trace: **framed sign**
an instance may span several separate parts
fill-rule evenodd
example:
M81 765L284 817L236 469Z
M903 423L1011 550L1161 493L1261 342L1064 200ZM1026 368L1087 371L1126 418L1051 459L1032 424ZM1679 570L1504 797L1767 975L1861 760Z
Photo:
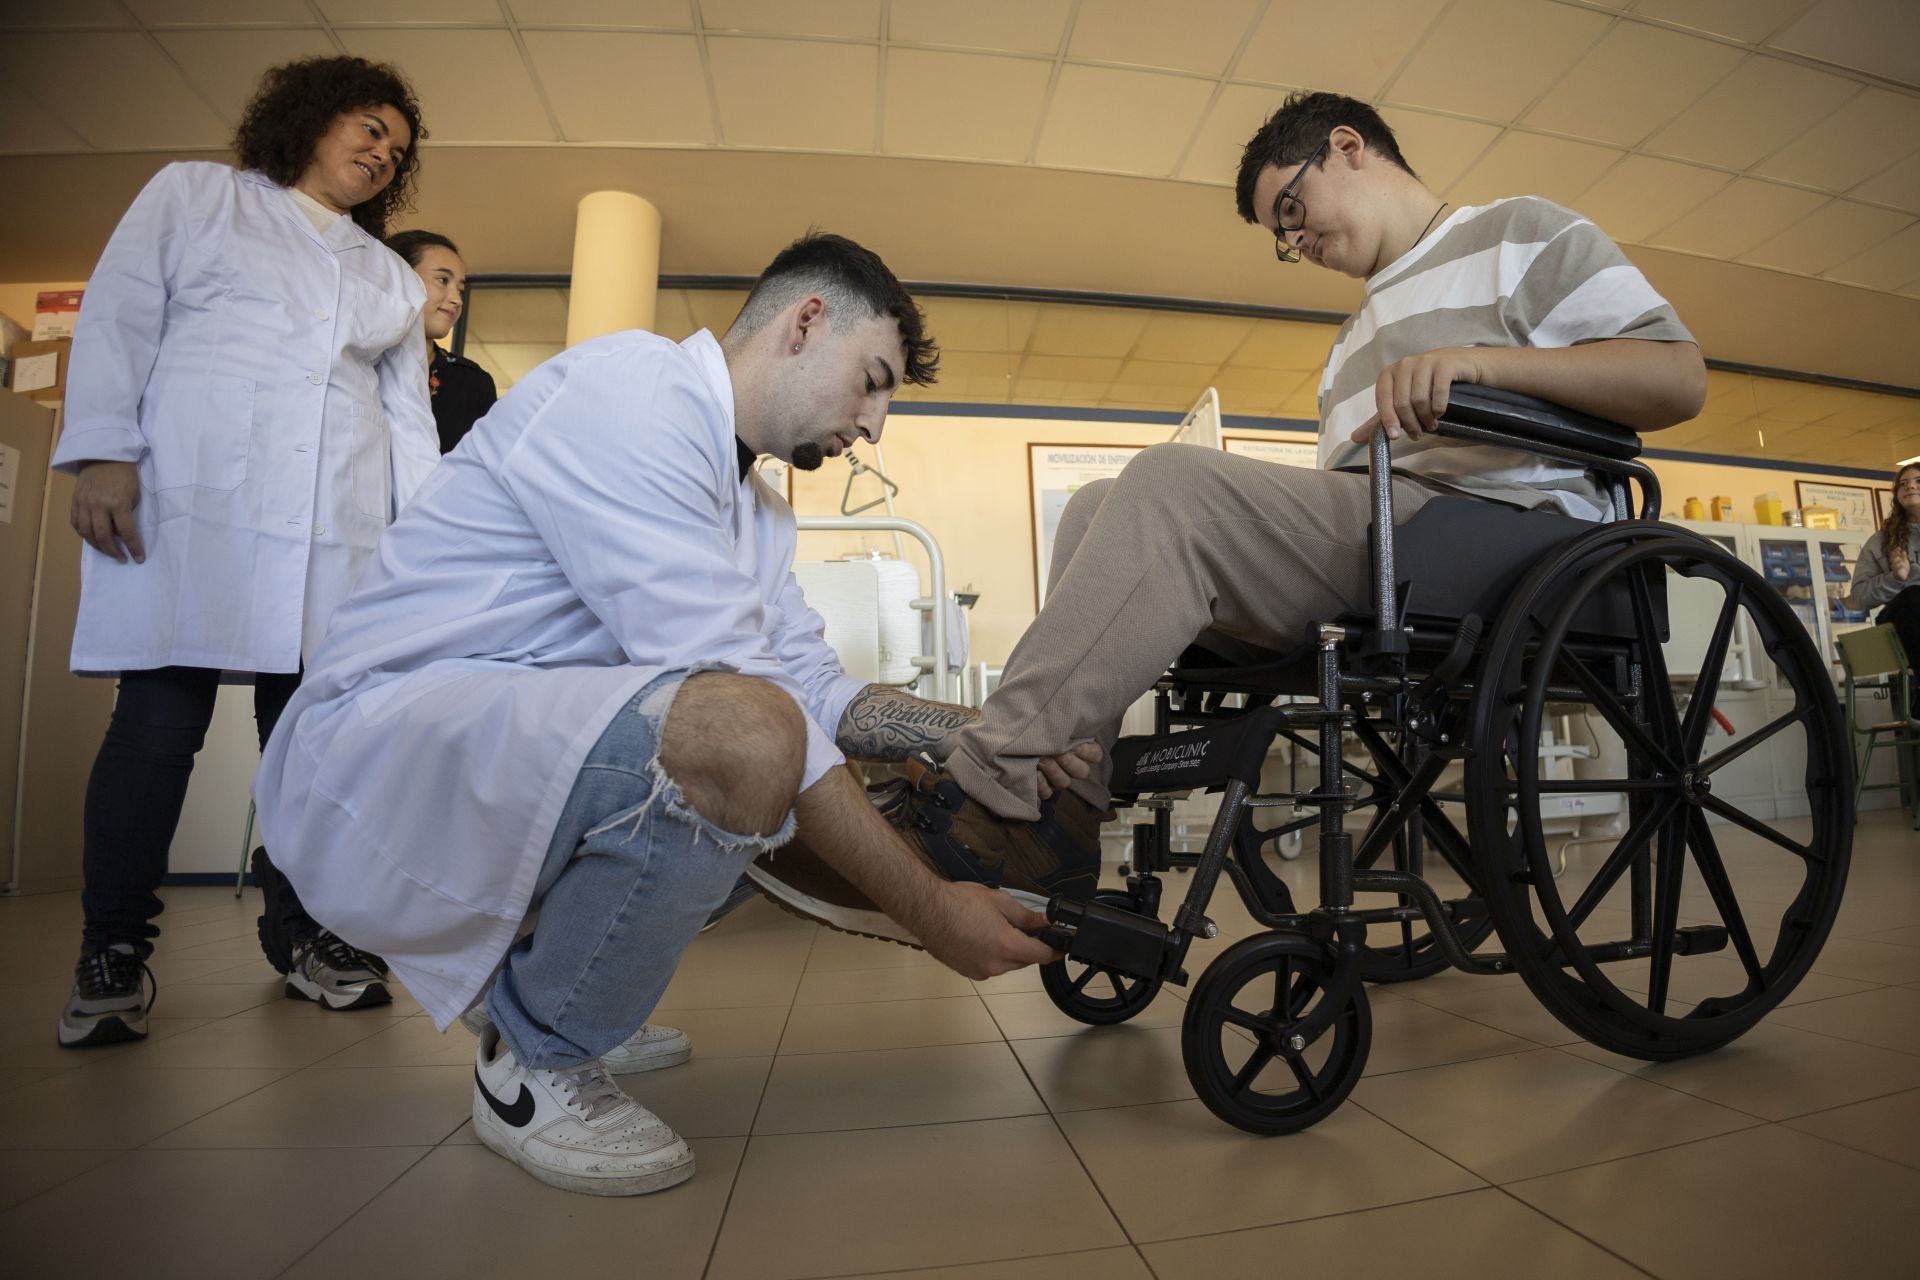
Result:
M1881 528L1894 507L1893 489L1883 486L1875 486L1873 490L1875 525L1876 529Z
M1055 538L1062 514L1073 493L1091 481L1117 477L1129 461L1144 450L1139 446L1029 444L1028 449L1034 545L1036 610L1044 600Z
M1263 436L1224 436L1222 442L1224 449L1230 453L1275 463L1313 469L1318 468L1318 445L1313 442Z
M1839 530L1871 533L1876 527L1872 493L1869 486L1795 480L1796 503L1803 510L1808 507L1827 507L1837 512Z

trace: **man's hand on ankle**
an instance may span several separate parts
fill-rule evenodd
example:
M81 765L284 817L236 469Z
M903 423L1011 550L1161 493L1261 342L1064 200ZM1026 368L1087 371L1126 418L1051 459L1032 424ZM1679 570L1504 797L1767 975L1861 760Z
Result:
M1038 761L1038 794L1040 799L1047 799L1057 791L1065 791L1072 780L1090 777L1091 766L1103 759L1103 752L1097 743L1084 743L1056 756L1041 757Z

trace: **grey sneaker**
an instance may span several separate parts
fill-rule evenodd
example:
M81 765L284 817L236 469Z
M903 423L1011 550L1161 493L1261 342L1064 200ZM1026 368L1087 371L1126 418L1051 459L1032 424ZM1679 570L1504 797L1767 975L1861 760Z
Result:
M293 949L292 967L286 976L285 994L291 998L318 1002L324 1009L336 1011L368 1008L392 1003L377 959L351 946L330 931L322 930L310 941Z
M58 1026L58 1043L63 1047L81 1048L147 1038L147 1016L154 997L147 994L143 980L152 981L151 973L133 945L123 943L83 951L75 971L75 982Z
M611 1075L626 1075L664 1069L684 1064L691 1057L691 1041L683 1031L667 1026L645 1024L624 1042L609 1052L600 1060ZM493 1026L481 1003L460 1015L460 1023L478 1037L484 1037Z

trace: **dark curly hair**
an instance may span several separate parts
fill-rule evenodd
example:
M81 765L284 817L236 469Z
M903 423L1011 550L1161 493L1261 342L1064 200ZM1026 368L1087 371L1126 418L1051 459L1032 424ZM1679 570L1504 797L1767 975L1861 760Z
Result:
M1890 561L1894 551L1907 547L1913 522L1895 496L1879 530L1883 541L1883 553ZM1920 471L1920 464L1909 463L1898 468L1895 473L1893 483L1897 487L1901 479L1910 471Z
M242 168L260 171L280 186L290 186L307 170L316 145L342 113L362 108L389 105L405 119L413 139L396 164L393 180L375 196L349 210L356 224L376 238L383 238L388 219L412 207L420 144L427 134L413 90L398 69L353 56L306 58L267 70L237 129L233 143Z

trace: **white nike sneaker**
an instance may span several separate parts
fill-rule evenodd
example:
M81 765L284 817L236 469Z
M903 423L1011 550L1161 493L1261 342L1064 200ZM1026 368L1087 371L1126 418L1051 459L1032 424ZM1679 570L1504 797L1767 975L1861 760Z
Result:
M627 1075L663 1069L684 1064L691 1056L691 1040L681 1029L645 1023L637 1032L603 1056L601 1061L612 1075ZM478 1037L492 1026L483 1004L477 1004L461 1015L459 1021Z
M669 1126L623 1093L598 1060L562 1072L523 1067L492 1025L479 1035L475 1066L474 1130L482 1143L544 1183L565 1190L596 1195L638 1195L666 1189L694 1176L695 1156Z

